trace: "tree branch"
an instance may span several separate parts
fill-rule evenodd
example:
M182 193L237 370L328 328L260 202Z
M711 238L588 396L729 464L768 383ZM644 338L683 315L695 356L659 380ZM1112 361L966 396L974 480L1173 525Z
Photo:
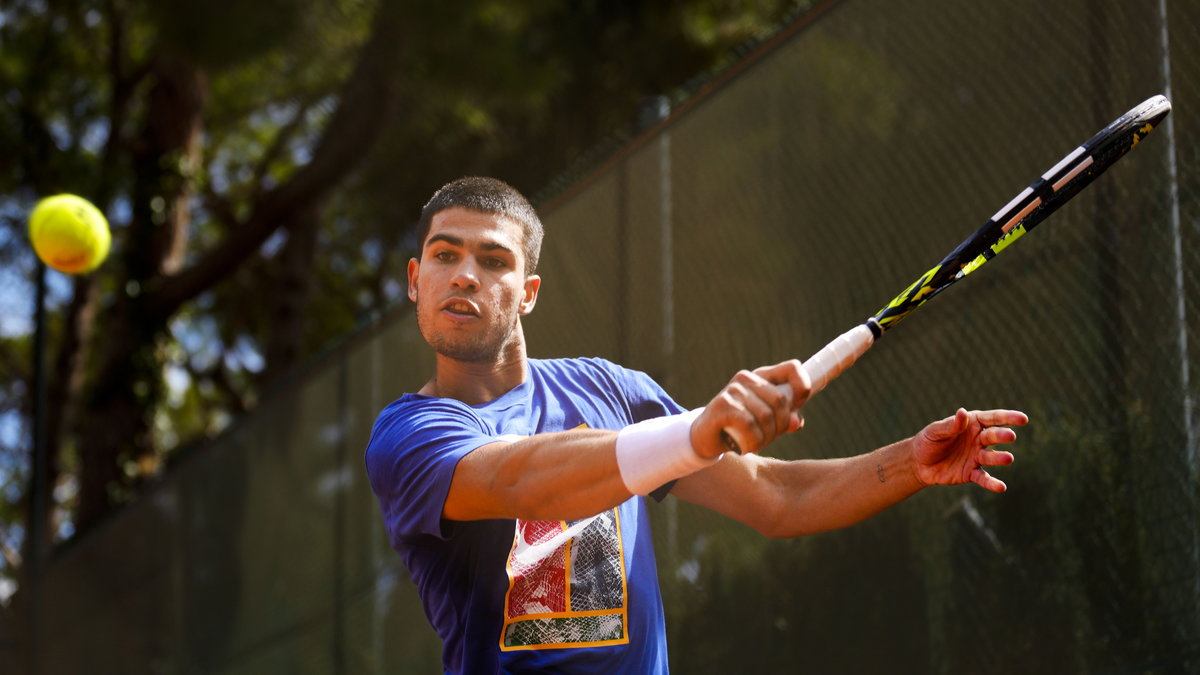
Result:
M126 12L114 0L110 0L103 5L109 17L108 23L111 32L108 59L109 76L112 89L109 110L109 130L101 156L99 181L92 199L106 210L114 194L118 172L115 168L119 151L124 142L123 131L128 117L129 105L138 84L148 76L150 70L148 61L125 73L127 42Z
M358 165L374 143L397 102L396 62L400 53L400 3L379 2L371 34L363 49L355 70L347 82L339 104L314 151L312 160L276 189L266 193L256 203L250 215L234 229L222 243L192 266L175 275L166 276L150 287L145 297L146 307L155 313L167 315L236 270L239 265L254 254L277 228L290 227L296 216L326 197L330 191Z
M223 224L225 233L233 231L238 223L232 203L213 188L211 181L206 181L202 187L202 197L205 208L209 211Z
M288 142L301 127L307 113L311 108L314 102L312 98L307 97L298 104L298 108L295 114L277 133L256 164L250 184L256 197L261 196L262 179L268 171L271 165L282 153Z

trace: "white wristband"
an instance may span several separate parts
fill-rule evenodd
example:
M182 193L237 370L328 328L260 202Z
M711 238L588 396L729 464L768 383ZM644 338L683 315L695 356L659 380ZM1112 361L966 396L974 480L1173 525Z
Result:
M689 412L646 420L626 427L619 432L616 441L616 457L622 480L632 494L646 495L664 484L707 467L719 460L723 455L711 459L702 457L695 452L690 441L691 422L704 410L699 408Z

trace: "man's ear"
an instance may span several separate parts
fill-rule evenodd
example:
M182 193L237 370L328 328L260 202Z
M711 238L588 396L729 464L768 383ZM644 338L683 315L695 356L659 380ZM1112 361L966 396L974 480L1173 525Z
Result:
M529 314L533 309L536 303L537 297L540 287L540 277L536 275L532 275L527 277L524 283L524 297L519 308L519 314L523 316Z
M408 289L407 293L410 301L417 302L417 280L419 269L419 261L415 258L411 258L408 264L407 270L408 282Z

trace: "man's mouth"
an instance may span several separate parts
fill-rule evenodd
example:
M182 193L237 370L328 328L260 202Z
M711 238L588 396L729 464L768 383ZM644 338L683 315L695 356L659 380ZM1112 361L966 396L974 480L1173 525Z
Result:
M475 317L479 316L479 311L476 305L468 300L460 298L452 298L442 303L441 310L457 317Z

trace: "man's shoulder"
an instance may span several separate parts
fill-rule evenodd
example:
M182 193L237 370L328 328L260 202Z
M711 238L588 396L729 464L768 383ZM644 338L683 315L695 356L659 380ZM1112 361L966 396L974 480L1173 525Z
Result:
M603 358L591 357L585 358L530 360L533 385L537 390L564 396L576 401L599 398L628 409L635 421L643 418L661 415L666 408L655 408L649 412L642 411L643 404L650 402L657 404L670 400L662 388L647 373L627 368Z
M415 393L405 393L399 398L391 402L380 411L378 419L393 418L405 418L424 412L451 412L471 416L472 409L467 404L452 398L447 398Z
M388 405L378 414L373 426L372 441L381 437L403 438L418 432L430 429L445 429L465 426L474 429L483 429L479 417L471 407L455 399L416 394L405 394Z
M630 376L633 372L607 359L600 357L574 357L570 358L538 359L529 359L530 370L552 376L575 376L582 375L611 378L622 378Z

